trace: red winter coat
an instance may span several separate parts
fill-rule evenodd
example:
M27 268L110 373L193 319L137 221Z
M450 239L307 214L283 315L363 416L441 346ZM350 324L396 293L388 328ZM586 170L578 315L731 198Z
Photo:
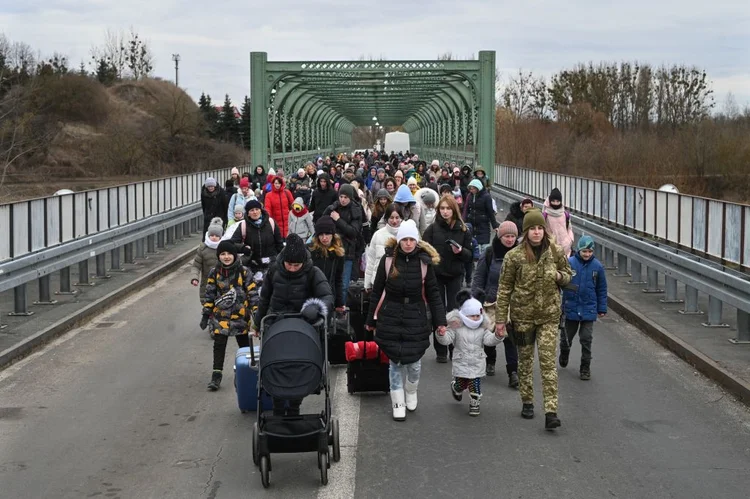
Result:
M274 181L277 179L281 180L281 187L278 189L273 186L273 180L271 183L272 187L271 191L266 193L264 199L265 208L269 214L274 220L279 227L282 237L286 239L289 229L288 218L293 202L293 197L290 191L286 189L284 179L280 177L275 177Z

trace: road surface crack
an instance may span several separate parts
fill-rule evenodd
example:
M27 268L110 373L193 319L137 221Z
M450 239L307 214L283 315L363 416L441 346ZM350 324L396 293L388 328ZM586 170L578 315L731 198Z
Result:
M223 450L223 445L219 449L215 459L212 464L211 467L208 480L204 489L204 496L207 495L213 481L216 467L221 459L221 454Z

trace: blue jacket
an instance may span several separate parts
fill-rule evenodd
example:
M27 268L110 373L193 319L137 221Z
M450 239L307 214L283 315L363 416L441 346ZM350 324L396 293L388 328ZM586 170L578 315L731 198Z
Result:
M589 261L585 261L576 253L568 259L574 276L568 286L578 286L577 292L566 288L563 293L563 309L566 319L577 321L596 321L598 313L607 313L607 285L606 274L602 265L593 255Z

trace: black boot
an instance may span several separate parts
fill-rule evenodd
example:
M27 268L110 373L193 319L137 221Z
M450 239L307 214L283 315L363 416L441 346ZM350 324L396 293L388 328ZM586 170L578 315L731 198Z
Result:
M525 403L523 405L521 414L522 418L527 419L532 419L534 416L534 405Z
M219 389L222 379L222 371L218 370L214 370L212 374L211 380L209 383L207 388L212 391L216 391Z
M553 430L561 426L561 422L556 413L552 412L545 413L545 430Z
M495 368L495 364L493 363L487 363L486 366L486 375L489 376L495 376L496 373Z
M517 373L512 371L509 375L509 379L508 386L514 389L518 389L519 385L519 378Z
M559 363L560 367L564 368L567 367L569 360L569 356L570 350L561 348L560 354L559 357Z
M590 380L591 378L590 365L588 364L583 364L582 362L580 369L580 379L583 380Z

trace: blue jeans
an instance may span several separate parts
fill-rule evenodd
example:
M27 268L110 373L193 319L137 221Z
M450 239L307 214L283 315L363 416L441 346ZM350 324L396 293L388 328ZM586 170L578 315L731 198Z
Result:
M418 383L420 378L421 368L421 359L413 363L404 365L390 361L389 367L390 391L403 390L404 386L404 371L409 382L414 383Z
M345 304L347 301L347 297L348 289L350 285L353 266L353 260L349 259L345 259L343 268L342 273L342 279L343 283L341 293L342 291L343 301Z

